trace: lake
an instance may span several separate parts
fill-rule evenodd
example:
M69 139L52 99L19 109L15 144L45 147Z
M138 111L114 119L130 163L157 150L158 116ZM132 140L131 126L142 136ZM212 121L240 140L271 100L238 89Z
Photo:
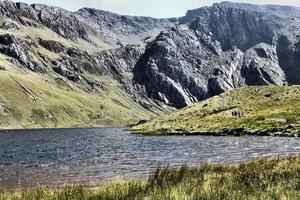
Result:
M125 129L115 128L103 128L101 129L60 129L36 130L0 131L0 187L11 189L19 187L34 187L38 185L55 186L61 186L65 184L81 184L91 186L98 186L118 180L122 180L141 179L147 177L148 174L160 165L166 165L179 166L183 164L187 164L193 166L198 166L204 163L230 163L241 162L254 159L260 157L278 155L290 155L300 153L300 138L252 137L248 136L242 137L222 137L200 136L171 136L145 137L128 133Z

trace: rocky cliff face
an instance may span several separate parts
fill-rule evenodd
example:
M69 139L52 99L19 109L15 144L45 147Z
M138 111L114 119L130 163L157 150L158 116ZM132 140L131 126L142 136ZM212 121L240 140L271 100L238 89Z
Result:
M244 51L250 48L254 45L263 42L268 43L272 43L275 36L274 30L282 27L278 24L276 20L272 20L273 16L269 16L259 7L256 9L251 9L243 4L237 5L238 4L224 3L220 4L214 4L213 6L203 10L196 10L187 12L186 17L182 18L182 21L190 24L190 28L197 31L207 33L212 33L214 38L220 42L224 50L229 50L232 46L236 46L240 49Z
M8 57L9 61L14 64L19 66L27 68L35 72L45 72L46 70L47 69L41 66L31 58L35 57L34 56L29 54L28 49L30 49L30 45L25 41L18 39L14 36L9 34L5 34L0 36L0 52Z
M286 76L284 72L281 68L279 64L279 60L276 51L276 47L262 43L260 43L245 52L244 60L243 65L241 72L243 77L245 77L245 83L248 85L284 85L286 80Z
M88 91L106 90L103 78L117 81L119 87L131 97L137 104L150 111L154 108L161 110L171 107L180 108L232 89L247 85L282 85L287 83L300 84L300 42L299 38L300 18L300 12L298 8L283 6L260 6L249 4L238 4L225 2L187 12L186 16L176 19L158 19L143 17L124 16L105 11L87 8L83 8L76 12L71 12L60 8L37 4L31 5L3 0L0 4L0 51L2 58L14 65L19 69L28 69L36 73L43 73L51 76L60 76Z
M162 33L151 43L147 47L145 52L141 57L134 70L134 79L140 84L145 85L147 92L152 98L156 98L178 108L194 103L207 98L219 92L234 88L235 82L238 84L240 76L238 70L239 64L242 60L241 54L244 54L237 49L226 52L221 51L220 43L216 41L212 41L210 36L206 35L201 37L197 35L192 31L179 28L173 28L170 30Z
M135 81L145 86L149 95L177 107L182 107L220 93L245 85L282 85L288 83L299 84L299 60L298 51L300 19L300 10L296 8L283 6L258 6L250 4L236 4L228 2L225 2L211 6L189 11L186 16L179 19L177 27L159 35L154 41L148 45L144 54L136 65Z
M116 46L114 45L122 46L130 44L138 44L142 43L142 40L150 36L154 36L167 27L172 25L172 19L156 19L148 17L141 17L123 16L109 12L105 11L87 8L83 8L76 12L76 17L87 29L91 30L91 34L93 34L98 37L103 41L111 45Z

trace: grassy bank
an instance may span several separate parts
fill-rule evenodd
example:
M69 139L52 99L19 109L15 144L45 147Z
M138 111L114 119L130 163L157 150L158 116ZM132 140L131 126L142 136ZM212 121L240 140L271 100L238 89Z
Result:
M31 191L17 191L13 193L7 193L0 190L0 199L3 200L147 200L155 200L212 199L228 199L232 200L237 199L273 199L299 199L300 195L300 156L297 157L264 159L254 161L244 164L227 166L223 165L207 165L197 168L191 168L185 165L179 169L168 167L158 169L144 182L139 181L116 184L105 187L95 190L90 190L83 187L68 187L61 189L52 190L41 188Z
M162 135L169 134L221 135L268 135L291 136L300 136L300 86L287 86L283 87L275 86L270 87L245 87L216 96L197 104L188 107L171 114L160 117L141 125L134 127L132 130L137 133Z

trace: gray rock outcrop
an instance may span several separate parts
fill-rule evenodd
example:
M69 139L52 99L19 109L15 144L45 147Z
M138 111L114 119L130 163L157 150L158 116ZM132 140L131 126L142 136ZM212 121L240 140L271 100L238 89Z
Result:
M70 80L76 83L80 81L81 80L81 76L75 71L77 70L75 65L71 62L67 61L54 61L53 63L54 65L53 70L57 73L68 78Z
M0 52L11 58L10 61L14 64L18 64L36 72L44 72L47 70L38 63L31 59L31 57L28 52L29 45L25 42L27 41L22 41L18 39L14 36L9 34L3 34L5 35L0 35Z
M246 85L283 85L286 81L286 77L284 71L281 69L276 51L276 47L262 43L250 49L245 53L244 61L242 71L242 75L245 79Z

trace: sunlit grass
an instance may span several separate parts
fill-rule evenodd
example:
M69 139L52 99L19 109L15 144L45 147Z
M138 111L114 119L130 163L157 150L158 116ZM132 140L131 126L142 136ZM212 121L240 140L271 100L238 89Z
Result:
M84 84L75 84L64 79L56 82L56 79L48 74L38 74L30 72L24 72L18 71L14 72L8 71L0 73L0 103L7 107L8 112L0 115L0 128L58 128L81 127L126 126L124 125L135 123L142 119L148 119L155 116L154 112L147 111L131 99L131 97L120 89L118 84L106 77L96 77L107 89L90 92L86 91Z
M171 114L156 118L146 123L133 128L132 131L144 134L191 134L230 135L244 135L242 134L265 135L296 136L300 136L300 86L270 86L268 87L246 87L224 93L222 96L216 96L197 104L188 107Z
M188 166L183 166L180 168L165 167L159 168L153 173L149 177L147 181L136 181L121 183L103 187L96 190L87 189L81 186L68 187L57 189L49 189L41 187L35 190L21 190L11 193L0 190L0 197L1 200L77 200L183 200L188 199L192 200L205 199L228 199L232 200L249 199L293 199L297 200L300 196L300 157L278 158L267 158L254 161L244 164L227 166L223 165L204 165L198 168L192 168Z

